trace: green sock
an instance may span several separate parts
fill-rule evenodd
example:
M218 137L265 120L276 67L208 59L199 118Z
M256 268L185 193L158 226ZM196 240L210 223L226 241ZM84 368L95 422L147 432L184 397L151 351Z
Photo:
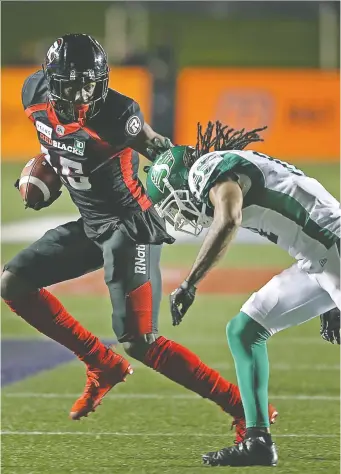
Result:
M244 313L241 312L229 322L226 329L228 343L234 360L238 382L245 414L247 428L256 427L266 428L270 426L268 411L268 391L269 365L266 342L270 335L268 331L258 323Z

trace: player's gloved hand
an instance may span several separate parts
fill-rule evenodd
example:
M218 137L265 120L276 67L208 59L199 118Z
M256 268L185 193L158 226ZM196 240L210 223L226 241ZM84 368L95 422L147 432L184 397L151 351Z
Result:
M27 203L25 203L25 209L29 208L37 211L43 208L45 208L51 205L54 201L58 199L62 193L62 191L58 191L54 196L52 196L46 201L39 202L32 206ZM14 187L19 190L19 179L17 179L14 184Z
M173 291L170 296L170 307L172 319L173 326L179 325L187 311L194 301L195 298L196 288L195 286L190 284L185 280L180 286L180 287Z
M340 344L340 310L337 308L335 308L320 315L320 334L323 339L334 344Z
M155 138L151 140L150 145L146 149L150 160L153 161L157 158L157 156L174 146L169 138L165 137L163 137L163 141L157 137L155 137Z
M58 191L55 195L51 196L47 201L44 201L36 203L34 206L30 206L27 202L25 205L25 208L30 208L36 211L38 211L42 209L43 208L49 207L53 202L59 198L62 193L62 191Z

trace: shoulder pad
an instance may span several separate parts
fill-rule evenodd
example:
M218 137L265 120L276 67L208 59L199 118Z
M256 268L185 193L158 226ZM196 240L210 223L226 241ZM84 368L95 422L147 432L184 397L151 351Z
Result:
M47 99L47 84L42 70L40 70L28 77L24 83L22 90L22 103L25 109L38 104L46 103Z

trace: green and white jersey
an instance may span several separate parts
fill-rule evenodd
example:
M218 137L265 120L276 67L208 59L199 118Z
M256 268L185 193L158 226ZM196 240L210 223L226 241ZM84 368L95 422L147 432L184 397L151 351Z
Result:
M209 191L215 184L229 175L238 181L242 191L244 199L242 215L242 227L247 228L267 238L289 252L291 256L299 260L315 260L323 257L326 251L335 243L339 241L340 235L340 220L341 214L339 202L315 179L305 176L303 172L291 165L258 152L252 151L233 151L226 152L214 152L204 155L195 162L189 173L189 186L191 191L197 199L212 207L209 198Z

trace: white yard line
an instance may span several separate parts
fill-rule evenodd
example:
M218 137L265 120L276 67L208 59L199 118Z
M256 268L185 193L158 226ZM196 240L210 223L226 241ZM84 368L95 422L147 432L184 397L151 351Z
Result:
M202 433L194 432L185 433L177 432L164 433L146 432L135 433L117 432L103 432L67 431L5 431L0 431L0 435L40 436L38 435L47 436L67 436L71 435L82 436L82 435L91 436L98 438L102 436L133 437L185 437L207 437L214 438L227 436L227 434ZM273 435L276 438L337 438L340 436L336 434L310 434L304 433L300 434L290 433L289 434Z
M168 394L146 393L131 393L123 394L117 393L119 394L110 394L105 397L106 399L137 399L172 400L170 399L179 400L200 400L202 399L199 395L188 393L190 394ZM6 392L1 394L5 398L36 398L59 399L71 399L79 397L79 393L48 393L14 392ZM297 394L279 395L270 395L271 400L285 400L308 401L340 401L340 397L336 396L320 395Z
M328 344L318 335L311 337L301 337L297 336L293 337L272 337L268 340L268 344L272 346L280 345L284 345L288 346L288 348L292 345L303 345ZM194 337L177 337L176 342L184 344L184 345L189 344L212 345L227 345L226 338L222 337ZM99 339L108 339L108 336L104 336ZM226 322L227 323L229 319L227 317ZM206 330L203 327L202 331Z
M302 371L306 372L313 371L313 372L320 371L340 371L340 365L336 364L299 364L295 365L282 363L273 363L272 364L270 360L270 366L271 370L280 371ZM235 370L235 365L223 362L219 362L215 363L213 362L208 365L217 370ZM142 364L132 363L133 370L150 370L149 367Z

